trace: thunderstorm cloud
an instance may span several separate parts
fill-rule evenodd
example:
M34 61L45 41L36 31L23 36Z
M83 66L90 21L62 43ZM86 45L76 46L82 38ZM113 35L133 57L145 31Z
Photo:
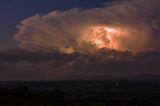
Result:
M74 51L78 52L82 52L91 51L95 48L95 45L90 42L90 35L92 38L92 33L88 34L91 30L92 27L100 26L104 26L113 28L118 29L122 32L119 36L113 39L119 47L117 49L137 51L144 50L159 50L160 48L159 41L156 39L160 39L160 21L160 17L159 13L160 9L159 4L160 6L160 0L125 0L123 1L117 1L107 4L103 7L99 8L87 9L79 9L75 8L70 10L60 11L52 11L47 14L41 15L37 14L26 19L22 21L18 28L17 32L14 37L19 43L19 47L31 50L36 50L49 51L55 49L63 52L70 53L74 52Z
M160 75L160 65L159 67L160 59L160 45L159 41L160 37L160 13L159 15L160 7L160 0L119 0L105 4L102 8L83 9L75 8L68 10L61 11L57 10L52 11L46 14L37 14L21 21L17 27L17 31L13 38L18 41L18 45L21 49L0 52L0 80L69 80L73 79L88 80L103 80L115 78L125 78L140 75Z

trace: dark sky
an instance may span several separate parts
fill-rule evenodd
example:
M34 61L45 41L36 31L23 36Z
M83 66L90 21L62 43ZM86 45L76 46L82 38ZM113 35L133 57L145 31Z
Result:
M112 1L110 0L37 0L0 0L0 14L1 12L0 21L0 48L3 49L14 48L16 47L15 43L16 43L12 38L16 31L16 25L18 25L20 21L31 16L35 14L44 14L50 11L57 10L66 10L74 8L93 8L102 6L102 3Z

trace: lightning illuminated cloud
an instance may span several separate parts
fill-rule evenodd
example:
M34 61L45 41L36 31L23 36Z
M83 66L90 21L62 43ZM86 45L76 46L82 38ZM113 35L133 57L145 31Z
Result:
M37 50L48 51L56 49L62 52L68 53L77 52L88 52L96 50L102 48L107 48L119 50L127 50L136 51L150 49L159 50L160 46L157 39L159 39L160 20L159 10L160 0L126 0L124 1L119 1L113 2L101 8L88 9L84 10L78 9L74 9L63 11L53 11L47 14L43 15L35 15L22 21L18 28L17 32L14 37L19 42L19 46L26 49L33 50Z

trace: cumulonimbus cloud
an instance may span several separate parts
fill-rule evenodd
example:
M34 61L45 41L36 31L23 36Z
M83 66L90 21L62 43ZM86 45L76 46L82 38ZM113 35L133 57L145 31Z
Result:
M63 11L52 11L47 14L43 15L35 15L22 21L18 28L17 32L13 38L19 41L19 46L26 49L33 50L38 50L49 51L55 49L65 52L69 53L75 51L77 52L82 51L89 51L93 49L92 45L88 42L82 39L83 37L90 27L97 26L106 26L118 28L122 29L126 32L123 36L116 39L120 47L126 50L144 50L148 49L159 50L160 48L159 41L156 39L160 39L159 33L160 25L160 20L159 22L160 17L159 13L160 7L159 8L160 2L159 0L126 0L122 1L117 1L100 8L88 9L74 9Z

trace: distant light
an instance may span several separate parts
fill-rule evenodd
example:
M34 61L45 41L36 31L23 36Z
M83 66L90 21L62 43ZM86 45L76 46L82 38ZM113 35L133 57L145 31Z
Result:
M119 86L121 84L117 83L116 82L115 86Z

